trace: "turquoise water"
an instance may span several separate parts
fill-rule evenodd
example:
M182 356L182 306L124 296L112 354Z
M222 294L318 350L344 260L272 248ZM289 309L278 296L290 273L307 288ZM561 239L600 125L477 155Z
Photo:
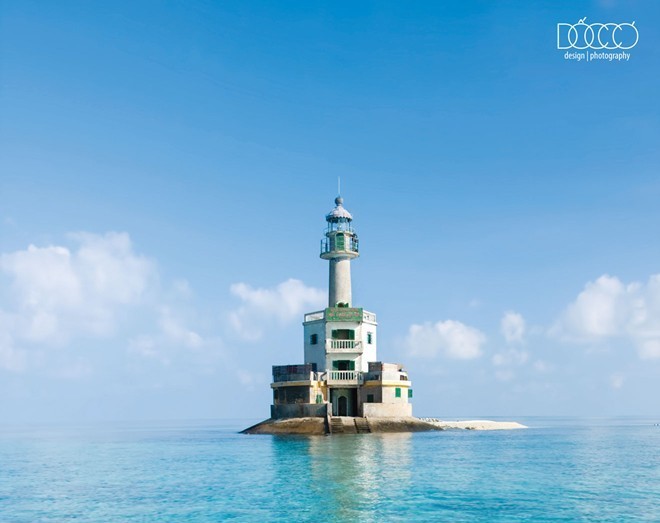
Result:
M586 422L542 418L521 420L535 428L518 431L450 431L433 433L299 437L248 436L235 433L251 422L120 424L77 427L0 427L0 519L1 523L49 521L107 522L128 521L375 521L660 521L660 429L653 420L605 420Z

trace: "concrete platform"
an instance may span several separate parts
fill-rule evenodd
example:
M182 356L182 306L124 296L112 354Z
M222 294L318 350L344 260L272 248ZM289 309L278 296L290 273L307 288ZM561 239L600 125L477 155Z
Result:
M310 418L269 419L241 431L245 434L304 434L308 435L341 434L384 433L431 431L444 430L443 428L435 424L424 421L414 417L390 418L371 418L331 417L329 424L325 418Z

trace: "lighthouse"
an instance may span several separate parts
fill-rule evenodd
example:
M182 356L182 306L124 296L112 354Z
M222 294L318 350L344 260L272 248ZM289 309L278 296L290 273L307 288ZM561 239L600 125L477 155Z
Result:
M335 208L326 216L327 226L324 237L321 241L321 258L329 260L329 300L328 307L350 307L352 298L350 264L351 260L359 256L359 244L357 235L352 226L352 216L343 206L343 199L339 195L335 200Z
M360 245L351 214L344 206L343 197L337 196L334 207L325 217L326 224L320 246L320 257L329 263L328 306L323 310L304 314L303 327L304 364L273 365L271 418L320 417L356 418L355 426L369 426L359 424L357 418L412 417L412 387L406 370L401 364L381 362L377 356L377 315L353 304L351 280L351 262L360 256Z

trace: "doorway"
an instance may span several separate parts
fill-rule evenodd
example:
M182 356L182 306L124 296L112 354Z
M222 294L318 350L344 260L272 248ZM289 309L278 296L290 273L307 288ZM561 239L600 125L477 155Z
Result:
M338 416L348 416L348 409L347 404L348 402L346 396L340 396L338 399Z
M357 402L357 389L353 388L348 388L334 389L333 387L330 391L332 414L334 416L347 416L352 417L358 415Z

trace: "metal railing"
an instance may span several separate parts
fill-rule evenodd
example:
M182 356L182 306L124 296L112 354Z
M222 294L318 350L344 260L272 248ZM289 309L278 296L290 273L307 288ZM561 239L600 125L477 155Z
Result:
M316 364L302 364L296 365L273 366L272 369L273 382L309 381L314 379L315 372L316 368Z
M321 239L321 254L329 253L333 251L342 252L352 252L359 253L359 241L356 237L347 236L344 241L344 245L342 246L335 245L335 241L328 237Z

